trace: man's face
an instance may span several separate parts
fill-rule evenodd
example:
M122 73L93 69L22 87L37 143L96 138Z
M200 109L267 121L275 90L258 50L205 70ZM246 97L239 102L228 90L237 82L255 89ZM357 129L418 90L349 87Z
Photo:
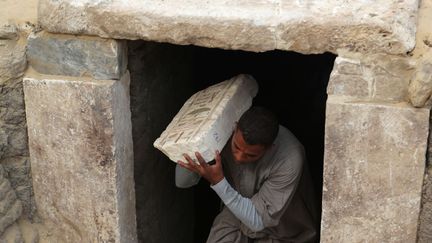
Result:
M251 145L247 144L243 137L242 132L237 127L232 138L231 143L232 154L234 159L235 163L240 164L250 163L254 162L258 160L263 156L267 149L268 148L264 145Z

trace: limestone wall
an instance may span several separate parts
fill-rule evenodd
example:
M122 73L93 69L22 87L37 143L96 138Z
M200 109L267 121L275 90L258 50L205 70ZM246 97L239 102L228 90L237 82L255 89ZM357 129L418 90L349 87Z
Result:
M264 51L276 49L297 51L303 53L321 53L327 51L336 52L340 49L369 53L384 52L395 54L402 54L413 49L415 41L415 28L418 5L418 0L409 0L393 1L389 0L373 1L338 0L326 1L296 1L286 0L270 1L266 0L258 1L243 0L239 1L215 1L203 2L199 0L175 1L151 1L131 0L126 2L118 0L110 1L97 1L87 0L67 1L41 0L39 17L43 27L52 32L95 35L114 38L155 40L183 45L190 44L214 48L237 49L252 51Z
M426 173L424 179L422 199L422 209L421 214L419 219L419 223L418 242L423 243L432 242L432 163L431 161L432 157L432 153L431 138L430 136L429 141L428 163Z
M410 99L413 105L420 106L426 104L429 108L431 105L432 83L432 30L429 25L432 21L432 1L428 0L426 1L422 1L419 13L418 29L416 41L417 41L416 48L413 53L413 57L417 60L417 70L410 83ZM424 243L432 241L432 162L432 137L429 133L429 141L427 159L428 163L426 169L424 180L422 197L421 212L419 219L418 242ZM430 132L432 125L432 119L430 122Z
M27 67L26 52L27 36L36 29L37 0L20 1L12 1L6 0L1 3L0 14L0 165L2 168L2 191L1 195L2 205L0 234L2 234L8 226L14 223L20 216L25 219L29 219L33 221L37 220L31 179L25 114L22 81L24 73ZM18 201L21 206L18 212L14 207L13 201L9 194L14 196ZM23 225L15 224L15 229L8 231L21 234ZM5 190L6 185L13 189L8 195ZM11 213L15 211L13 216L7 214L8 210Z
M329 82L326 127L322 225L321 242L413 242L430 242L431 235L430 172L425 166L430 110L430 102L432 77L431 72L431 48L430 41L431 1L421 1L416 38L416 48L411 52L404 55L390 55L382 53L367 54L340 52Z
M44 97L50 98L51 87L44 80L69 89L78 94L81 88L90 96L100 91L117 102L90 102L89 109L78 116L86 124L106 119L97 116L103 110L113 112L104 114L112 124L102 123L104 131L114 135L101 147L89 140L91 146L88 154L94 155L101 168L111 161L116 164L105 173L108 177L124 170L116 156L132 156L124 149L122 153L112 153L111 147L118 149L122 140L112 140L123 134L124 128L116 120L121 119L119 107L125 104L124 89L106 80L97 85L97 79L118 80L125 71L124 56L94 56L84 61L80 58L87 55L79 49L88 49L90 53L109 53L116 45L92 45L101 42L119 43L95 37L76 37L68 34L88 34L111 38L144 39L182 44L260 51L275 49L292 50L307 53L330 51L339 54L328 88L329 98L326 129L326 150L322 242L399 241L404 237L405 242L428 242L432 240L431 169L426 170L424 162L432 84L432 32L430 28L432 4L431 0L377 1L366 1L344 4L339 1L330 1L334 6L330 8L317 1L299 1L294 5L287 1L274 2L224 1L204 8L201 1L190 0L185 6L174 5L175 1L160 3L139 1L131 8L120 1L57 1L41 0L41 20L44 28L57 34L35 33L41 29L36 25L38 0L17 1L5 0L0 9L0 162L5 172L4 177L22 205L22 217L36 219L31 181L27 131L23 97L22 78L27 68L27 60L31 61L37 71L50 75L67 75L55 80L37 77L38 88L47 87ZM190 235L181 233L191 228L179 212L188 214L192 208L180 208L171 196L185 204L190 203L190 192L176 191L172 182L173 164L162 162L163 156L147 148L169 121L170 115L176 112L189 90L182 85L190 76L187 58L179 49L168 53L156 44L132 43L128 53L135 66L130 66L133 81L131 97L135 158L135 175L137 196L138 236L163 232L148 242L178 241L190 242ZM50 201L44 201L45 218L56 217L81 204L79 197L72 197L78 204L71 206L66 200L63 208L55 213ZM63 178L58 176L44 178L45 168L40 166L38 182L47 187ZM57 159L71 150L59 151L50 150L51 169L62 168ZM21 228L22 223L14 223L16 214L11 221L0 219L9 234L14 234L15 230L8 228ZM93 232L104 232L99 239L122 238L116 233L103 231L99 228ZM112 61L103 64L115 69L100 67L89 71L86 67L98 67L90 60L108 60ZM99 219L104 219L117 201L110 198L112 204L100 211ZM46 55L53 47L62 46L63 57ZM74 218L65 228L77 237ZM181 227L178 232L170 234L164 232L164 226ZM144 181L163 182L163 190L159 190ZM130 190L113 195L131 200ZM130 184L130 178L116 177L124 187ZM164 210L171 207L178 217L174 219ZM118 210L124 216L131 212L123 205ZM34 140L34 152L45 140ZM30 104L38 108L36 91ZM107 180L114 192L118 181ZM63 63L76 64L71 73ZM38 40L48 44L48 51L40 47ZM50 127L37 123L43 131L50 131ZM83 213L86 223L91 225L91 217ZM39 165L44 165L45 159L39 153ZM55 113L55 106L48 102L47 106ZM36 117L43 113L44 109L35 110ZM80 182L79 178L73 178L70 185ZM9 210L15 204L10 195ZM139 71L150 67L143 77ZM171 96L171 103L166 103L165 96ZM150 55L159 57L153 60L145 59ZM160 117L162 121L154 122L152 117ZM67 58L75 52L77 59ZM314 17L323 12L322 19ZM77 158L70 154L70 162ZM153 200L146 195L161 199ZM118 50L126 47L119 44ZM81 87L72 85L87 84Z

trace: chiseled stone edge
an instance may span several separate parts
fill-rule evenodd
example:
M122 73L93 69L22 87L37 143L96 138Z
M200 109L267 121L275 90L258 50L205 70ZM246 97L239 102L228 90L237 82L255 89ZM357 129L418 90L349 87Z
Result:
M111 171L107 174L116 172L117 174L105 179L108 181L115 181L115 184L106 185L105 189L112 192L101 196L104 197L110 197L114 195L113 201L106 201L94 200L94 203L101 203L100 212L95 209L89 215L93 214L98 233L89 235L78 235L87 239L95 237L100 240L111 235L115 238L113 242L136 242L135 197L133 175L133 152L130 116L129 106L123 107L129 103L129 73L127 72L120 81L108 80L97 80L86 78L67 77L55 76L46 76L33 73L24 78L24 88L26 103L30 103L28 93L32 86L56 85L64 85L72 87L77 87L81 85L91 86L100 91L94 91L103 94L110 93L111 99L105 102L111 104L111 114L107 114L100 112L100 116L94 120L100 120L102 116L109 118L106 122L112 126L112 133L108 132L110 142L109 151L104 151L111 154L111 158L96 155L102 149L98 147L95 155L90 155L90 159L94 159L94 166L93 171ZM46 209L41 208L39 203L36 201L40 215L49 220L43 222L48 225L51 231L64 240L68 241L76 237L66 233L69 231L77 232L77 228L66 219L65 224L61 225L54 223L56 219L51 217L57 214L61 218L60 221L65 219L60 209L63 205L57 205L45 202ZM44 175L36 175L33 173L35 195L37 199L41 199L45 193L38 192L41 188L38 187L36 181L44 181ZM35 121L27 117L30 132L29 140L35 144L33 133L37 134L40 131L32 126ZM41 147L46 145L37 142L36 148L30 147L30 153L36 154L40 153ZM104 228L103 225L109 222L117 224L118 228L112 227ZM106 214L106 209L112 206L108 214L118 213L112 218ZM125 119L129 119L129 123L123 123ZM34 156L31 155L31 161L33 165ZM38 106L37 102L33 102L33 106ZM27 106L27 116L29 115L29 107ZM115 162L115 167L109 168L113 163ZM108 131L100 131L102 135ZM33 98L39 95L33 94ZM98 104L94 104L97 108ZM34 108L30 111L34 112ZM122 114L118 114L121 110Z
M358 16L353 13L342 12L339 16L333 16L333 13L321 13L319 8L311 10L307 8L290 9L282 0L278 2L270 2L266 5L259 1L256 7L248 5L243 7L239 5L222 7L216 4L204 9L203 3L194 8L198 1L190 1L185 3L193 6L171 6L171 1L154 3L148 2L123 4L118 1L110 2L104 1L92 2L88 0L83 0L72 3L65 1L41 0L39 4L39 21L45 29L57 33L63 33L97 35L103 37L127 39L140 39L184 45L191 44L212 48L237 49L260 52L277 49L309 53L336 52L340 49L362 52L381 52L393 54L404 54L414 49L415 41L416 21L418 9L418 0L409 0L393 5L395 13L390 13L391 9L383 13L378 11L370 16ZM398 4L405 4L401 8Z
M125 72L127 67L127 49L126 42L122 40L105 39L97 37L80 36L52 34L43 31L30 34L28 38L27 53L27 58L30 65L33 69L42 74L55 75L61 75L79 77L90 77L101 80L119 80Z
M330 95L348 96L353 98L382 101L388 101L392 102L399 101L407 101L408 89L410 79L414 70L415 64L411 58L384 54L371 54L345 53L336 58L327 89L327 93Z
M380 242L384 240L388 242L415 242L417 230L417 222L420 211L421 190L425 165L425 160L428 132L429 109L424 108L418 109L412 107L405 103L396 104L364 102L346 97L330 96L327 102L326 141L323 192L323 209L321 225L321 242L343 242L347 241L356 242L372 241ZM337 184L337 180L344 180L343 177L363 178L362 174L351 173L359 169L355 166L362 166L360 158L354 163L355 158L344 156L348 150L358 152L355 144L344 145L342 139L336 136L349 136L336 131L339 123L343 122L345 126L355 129L355 122L351 122L350 119L343 119L337 118L329 119L329 115L345 116L349 115L359 116L363 115L354 112L350 114L346 110L351 108L358 112L358 109L365 111L364 115L368 116L369 109L391 109L396 116L404 110L410 110L413 117L396 121L392 124L380 124L389 127L399 126L400 122L419 129L416 133L411 133L410 141L420 143L413 154L401 152L396 149L372 145L368 145L373 152L374 149L387 150L392 156L401 157L413 156L411 168L403 167L398 164L393 164L399 167L399 176L406 172L405 182L412 183L412 187L405 189L395 186L393 190L398 190L399 196L389 197L372 193L358 195L359 191L364 190L361 186L356 184L355 188ZM371 166L385 167L377 157L372 155L372 160L367 163ZM382 183L372 184L366 180L364 187L378 191ZM405 212L408 222L392 221L387 219L400 216ZM351 172L343 175L338 174L342 168L351 168ZM385 135L387 140L392 141L393 135L381 130ZM338 159L340 163L349 163L349 167L336 165ZM408 142L402 139L397 146L402 146ZM347 187L345 192L340 190L338 186ZM365 196L376 199L366 201ZM384 119L389 119L388 114L383 114ZM355 183L355 179L350 178L351 183ZM402 181L393 181L401 185ZM363 127L369 124L358 124ZM376 215L376 211L384 213ZM365 143L359 139L358 143ZM387 207L394 207L389 211ZM330 141L333 147L329 147ZM393 194L392 190L389 195Z

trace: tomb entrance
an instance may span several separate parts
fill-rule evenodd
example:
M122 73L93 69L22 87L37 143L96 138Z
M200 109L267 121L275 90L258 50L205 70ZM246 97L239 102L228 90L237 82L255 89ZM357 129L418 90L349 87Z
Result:
M153 147L153 142L162 132L183 104L193 93L242 73L250 74L258 81L259 91L253 102L254 105L264 106L276 113L281 123L292 131L306 147L307 156L315 187L317 201L320 206L321 197L324 145L324 131L326 91L328 81L336 56L329 53L318 55L303 55L298 53L282 51L275 51L260 53L214 49L191 46L181 46L141 41L129 41L129 69L131 73L131 103L135 161L135 176L137 204L138 235L144 240L151 231L145 229L151 225L162 225L169 225L182 228L179 232L193 234L194 242L204 242L214 218L220 209L220 201L207 182L202 181L194 188L187 190L174 188L174 163ZM149 201L154 201L152 215L148 215L148 205ZM164 237L180 237L172 235L155 234ZM150 199L147 195L154 195ZM179 211L183 216L179 217Z
M180 1L93 1L39 0L38 20L41 26L31 33L26 41L26 56L29 66L25 73L24 86L29 151L36 207L41 218L68 241L157 242L183 242L201 239L196 230L200 214L195 211L200 192L176 189L172 181L174 165L150 146L187 98L196 91L240 73L250 73L260 82L262 93L254 101L275 110L283 124L292 130L306 146L319 197L322 187L321 242L384 241L414 242L417 234L429 123L429 98L423 91L427 85L419 77L427 76L428 56L416 52L415 46L427 46L428 42L416 37L419 2L415 0L393 1L241 1L203 2L198 0Z

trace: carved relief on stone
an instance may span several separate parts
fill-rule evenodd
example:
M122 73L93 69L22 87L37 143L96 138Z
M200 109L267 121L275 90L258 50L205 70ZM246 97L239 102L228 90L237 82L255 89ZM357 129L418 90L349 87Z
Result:
M197 151L201 153L203 157L207 162L213 160L215 151L222 149L228 140L235 126L235 123L246 110L251 106L253 97L258 93L258 86L254 78L248 75L239 75L230 79L207 88L195 94L187 100L181 109L158 139L154 142L154 146L160 150L165 154L173 161L183 160L183 153L193 154Z

